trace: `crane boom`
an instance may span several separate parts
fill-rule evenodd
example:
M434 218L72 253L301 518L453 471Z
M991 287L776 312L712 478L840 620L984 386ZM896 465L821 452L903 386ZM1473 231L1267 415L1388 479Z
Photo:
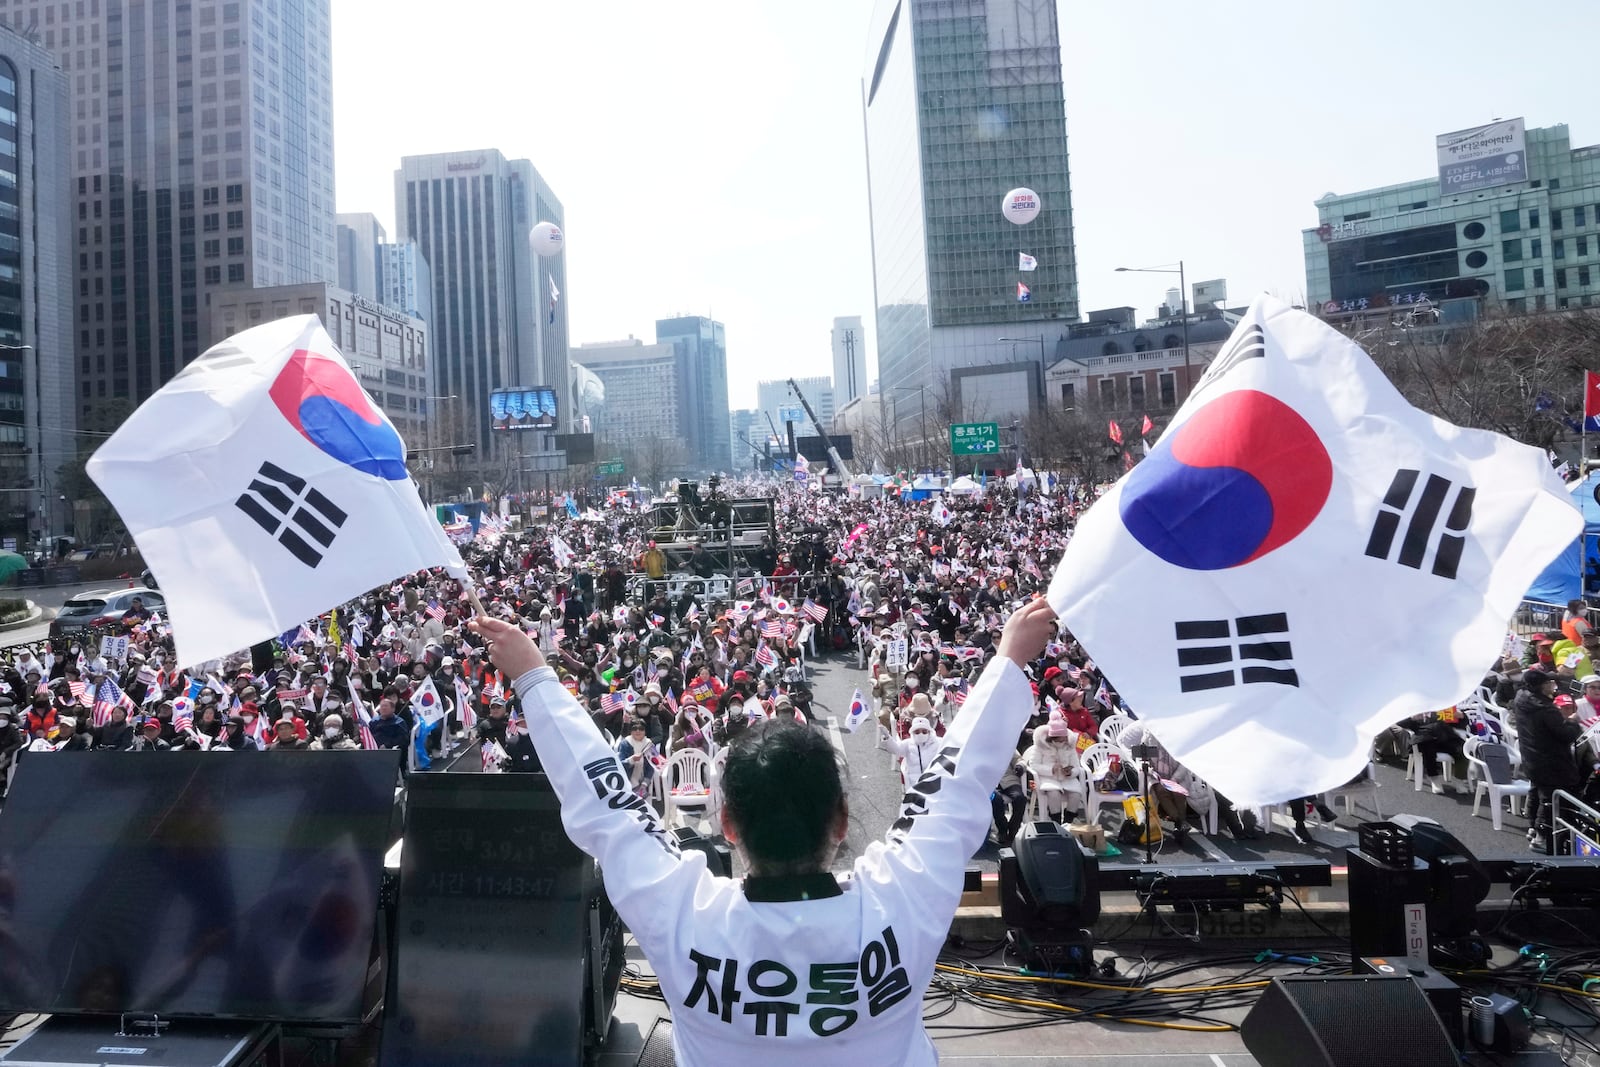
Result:
M825 431L808 401L794 379L790 378L786 382L801 404L823 444L835 468L845 480L853 476Z

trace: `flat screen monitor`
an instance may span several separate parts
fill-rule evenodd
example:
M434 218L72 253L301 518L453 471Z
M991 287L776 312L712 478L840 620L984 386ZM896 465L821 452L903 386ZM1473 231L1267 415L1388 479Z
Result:
M316 753L64 753L24 757L0 819L0 1012L100 1013L151 1012L176 1016L335 1024L358 1022L376 915L383 856L390 842L399 754L365 751Z

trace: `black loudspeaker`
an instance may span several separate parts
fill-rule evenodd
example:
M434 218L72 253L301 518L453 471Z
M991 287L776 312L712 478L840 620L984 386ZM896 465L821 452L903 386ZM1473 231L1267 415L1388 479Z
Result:
M255 676L260 677L273 668L274 664L274 650L272 641L266 641L251 646L251 670Z
M1456 1067L1458 1058L1449 1036L1422 990L1407 977L1345 976L1296 976L1273 979L1240 1027L1244 1044L1262 1067Z
M1011 849L1002 850L1000 870L1000 891L1002 918L1009 929L1078 929L1095 925L1101 904L1097 881L1098 859L1086 851L1057 823L1040 821L1022 825Z
M470 1063L476 1067L518 1067L540 1063L580 1064L602 1046L612 1013L624 957L620 921L606 896L595 862L571 843L560 822L558 801L544 774L432 774L412 775L408 783L405 830L380 1067Z
M1347 849L1348 891L1350 908L1351 954L1353 958L1376 957L1427 959L1428 955L1427 906L1431 891L1429 864L1413 855L1396 857L1405 861L1403 865L1386 863L1361 849Z
M726 844L705 838L690 827L676 827L672 832L682 851L692 850L702 852L706 857L708 870L715 875L731 879L733 875L732 855L731 850Z

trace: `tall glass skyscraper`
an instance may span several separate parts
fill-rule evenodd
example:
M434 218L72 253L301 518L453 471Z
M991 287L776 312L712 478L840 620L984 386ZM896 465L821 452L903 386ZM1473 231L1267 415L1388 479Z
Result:
M105 397L142 401L207 346L209 295L219 288L336 280L329 0L73 0L13 0L0 6L0 19L36 37L69 77L73 115L71 161L75 198L74 266L78 403L83 412Z
M693 467L707 471L727 470L731 461L731 428L729 417L726 341L723 324L702 316L683 316L656 321L656 342L673 345L677 359L682 435L690 452L689 460Z
M548 386L557 392L559 427L565 432L571 420L564 256L537 258L530 249L527 235L538 221L549 221L564 227L563 207L529 160L507 160L499 151L488 149L403 158L396 174L396 228L399 242L414 242L431 272L432 396L456 398L430 405L430 412L459 414L484 460L493 456L489 392L511 386Z
M945 391L956 368L1020 359L1037 359L1041 383L1044 351L1078 315L1067 146L1056 4L1051 0L878 0L872 21L862 87L873 250L880 387L892 413L922 411L918 390ZM1030 224L1016 227L1002 216L1004 194L1019 186L1038 192L1044 210ZM1036 270L1019 270L1024 254L1036 262ZM1023 411L1034 398L1017 396ZM1023 344L1038 339L1038 352Z
M24 548L30 538L64 532L67 515L55 482L57 469L76 451L73 377L71 195L69 160L70 129L68 81L47 50L8 30L0 28L0 486L11 491L0 494L0 536Z

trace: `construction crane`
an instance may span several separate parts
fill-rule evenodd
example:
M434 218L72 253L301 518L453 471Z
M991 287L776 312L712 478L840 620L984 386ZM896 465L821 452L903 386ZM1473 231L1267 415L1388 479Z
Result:
M791 390L802 405L836 470L842 478L847 480L853 476L851 471L845 463L825 431L808 401L793 378L788 378L787 383Z

